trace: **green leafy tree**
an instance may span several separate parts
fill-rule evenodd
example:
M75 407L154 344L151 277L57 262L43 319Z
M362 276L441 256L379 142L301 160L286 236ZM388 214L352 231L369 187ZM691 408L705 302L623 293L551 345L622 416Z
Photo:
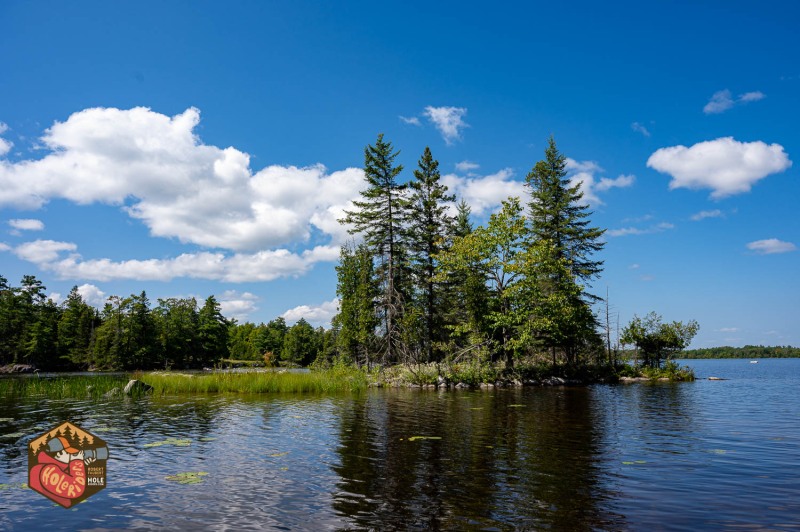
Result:
M315 360L318 354L320 346L315 329L302 317L296 324L288 329L285 339L281 358L285 364L305 366Z
M197 309L197 301L193 298L169 298L157 300L159 304L155 311L159 327L159 340L161 347L162 363L165 368L174 367L202 367L202 360L198 352L197 329L198 314Z
M487 226L477 228L469 234L455 239L451 247L439 256L442 266L438 278L443 278L451 272L463 274L470 270L479 272L487 282L490 290L490 304L487 319L489 328L499 339L501 352L508 366L512 368L514 361L513 356L517 342L513 342L516 326L513 309L518 305L514 297L519 291L511 289L522 277L520 268L518 264L519 256L523 251L527 235L523 211L518 198L510 198L503 202L501 211L490 216Z
M260 355L266 359L269 359L271 363L276 363L283 349L283 346L288 327L283 316L272 320L264 326L259 328L259 334L256 343Z
M661 316L654 312L650 312L643 318L635 315L631 322L622 330L621 343L628 345L634 345L642 359L643 365L655 368L660 367L662 362L671 358L677 353L686 348L699 330L699 325L694 319L686 323L675 321L663 324Z
M411 192L409 206L408 242L412 258L412 274L415 280L417 294L415 302L422 319L422 348L426 362L441 358L438 353L434 357L434 344L443 342L446 338L446 331L444 325L444 289L434 279L438 265L436 257L446 243L448 235L452 232L453 219L448 214L447 203L454 201L455 197L447 194L447 187L440 182L439 162L433 158L430 148L426 147L414 173L415 178L410 184Z
M408 294L407 263L407 252L403 238L407 215L406 185L399 183L397 178L403 169L402 165L395 165L395 160L399 152L395 152L390 142L384 141L383 134L379 134L375 145L366 146L364 172L368 187L361 192L362 200L354 201L355 210L347 212L341 222L353 225L349 232L362 236L376 263L375 271L381 295L377 301L376 309L383 328L383 338L382 355L384 362L396 362L404 349L400 324Z
M371 251L363 244L357 247L348 243L341 248L339 263L336 267L337 275L337 295L339 299L339 311L333 321L333 326L338 329L337 343L339 356L343 362L370 366L370 351L375 342L375 330L379 323L374 306L379 295L374 273Z

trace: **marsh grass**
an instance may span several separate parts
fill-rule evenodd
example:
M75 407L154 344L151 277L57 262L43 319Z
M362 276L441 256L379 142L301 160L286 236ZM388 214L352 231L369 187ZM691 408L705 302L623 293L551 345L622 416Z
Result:
M328 370L303 373L295 373L279 371L232 373L217 373L195 374L159 372L109 376L104 375L86 376L71 376L40 378L33 377L0 379L0 397L42 397L52 399L110 399L124 397L121 391L130 379L137 379L153 387L152 393L157 395L237 393L317 393L356 392L367 388L367 381L364 373L355 369L334 368ZM119 394L107 396L114 388L120 390Z
M367 381L364 373L355 369L341 368L335 368L327 370L298 373L279 371L232 373L216 373L192 375L161 373L150 373L135 374L134 377L153 387L153 393L165 395L180 394L249 393L253 394L270 393L314 393L357 392L367 388Z
M115 387L122 390L129 380L129 376L121 375L95 375L91 376L27 377L0 378L0 397L43 397L53 399L99 399Z

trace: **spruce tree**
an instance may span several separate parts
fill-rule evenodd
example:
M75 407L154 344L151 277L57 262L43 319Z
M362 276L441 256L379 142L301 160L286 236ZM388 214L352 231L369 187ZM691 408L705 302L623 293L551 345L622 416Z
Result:
M365 176L368 186L361 194L363 199L354 203L356 210L345 212L346 216L340 221L352 225L350 233L362 236L377 264L375 270L381 295L377 303L377 312L384 328L383 349L384 362L396 362L402 349L400 324L408 290L408 281L405 268L407 260L403 232L407 217L406 185L398 182L397 178L403 169L402 165L395 165L395 160L399 152L395 152L391 143L383 140L383 134L379 134L376 143L365 148Z
M447 203L454 201L455 197L447 194L447 187L440 182L439 162L432 157L431 150L427 146L414 173L415 178L410 184L408 240L412 259L411 271L415 280L417 305L421 312L423 324L422 341L426 360L431 362L434 358L433 344L444 340L442 291L439 283L434 281L437 265L436 256L441 250L452 227L453 219L449 216Z
M538 248L539 260L528 264L531 269L525 274L530 281L538 284L532 291L537 293L540 301L532 301L531 305L538 305L534 313L542 323L549 323L547 330L540 337L551 351L555 363L557 347L565 351L568 363L575 363L580 347L595 341L597 321L589 306L600 298L585 291L585 285L601 274L603 262L592 257L605 246L601 239L605 231L590 225L588 206L582 202L583 196L579 183L571 184L567 178L566 157L558 151L554 138L550 137L544 160L537 162L525 180L530 190L529 215L530 235L528 249ZM542 315L542 309L549 307L553 310L549 315ZM550 301L550 305L542 305L541 301Z
M530 190L531 198L529 205L532 237L537 240L548 240L552 246L557 259L563 259L567 261L571 272L579 282L587 282L597 277L602 271L603 261L593 259L592 255L602 250L604 243L600 240L605 230L590 226L589 217L592 213L582 201L583 195L579 183L572 185L567 177L566 157L558 151L554 138L550 137L544 160L537 162L531 171L526 175L526 183ZM590 301L598 298L587 294Z

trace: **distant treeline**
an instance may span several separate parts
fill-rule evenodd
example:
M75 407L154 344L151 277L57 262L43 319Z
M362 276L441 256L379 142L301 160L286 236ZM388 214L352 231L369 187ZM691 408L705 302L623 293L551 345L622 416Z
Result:
M327 353L332 343L330 331L314 328L303 319L289 327L281 317L266 324L238 323L223 316L215 296L209 296L201 306L194 298L160 298L154 307L144 291L126 297L110 296L101 311L86 303L75 286L63 302L57 303L45 296L46 288L35 276L25 274L19 286L13 286L0 274L0 366L10 364L27 364L42 370L58 371L94 369L111 370L127 370L165 368L177 369L210 367L219 364L221 360L231 358L301 365L312 363L320 353Z
M743 347L732 347L728 346L688 350L681 353L679 357L687 359L705 359L728 358L755 359L762 358L791 358L800 357L800 348L788 346L774 346L776 347L747 345Z

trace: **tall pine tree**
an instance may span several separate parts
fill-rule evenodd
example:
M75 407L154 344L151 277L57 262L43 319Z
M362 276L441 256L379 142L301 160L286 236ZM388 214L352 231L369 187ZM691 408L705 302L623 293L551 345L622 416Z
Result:
M601 274L603 262L592 257L605 246L601 239L605 231L589 224L591 212L584 202L579 183L572 184L567 177L566 157L558 151L555 141L552 136L545 151L545 159L537 162L526 178L526 183L530 190L530 236L529 249L538 246L540 255L539 272L530 271L527 276L540 284L535 290L542 299L552 302L554 297L561 298L559 305L552 306L561 310L543 318L549 320L551 333L543 335L555 361L557 347L565 352L568 363L575 363L581 347L595 340L596 319L590 308L591 303L601 299L585 291L585 285ZM542 252L550 256L541 256Z
M414 173L415 178L410 184L408 240L412 259L412 274L415 280L416 290L416 302L422 317L422 346L426 361L434 361L434 343L445 341L443 313L443 292L439 283L434 280L437 266L436 256L445 245L448 234L452 231L453 219L449 216L447 203L454 201L455 197L447 194L447 187L440 182L439 162L432 157L431 150L427 146Z
M397 178L403 169L402 165L395 165L395 160L399 152L395 152L391 143L383 140L383 134L379 134L376 143L365 148L365 176L368 186L361 194L363 199L354 203L356 210L346 211L346 215L341 221L352 226L349 233L361 235L377 263L375 270L381 295L377 303L377 311L384 330L382 351L383 361L391 363L399 360L399 355L403 351L401 325L404 307L408 295L407 256L403 234L407 218L406 185L399 183Z

